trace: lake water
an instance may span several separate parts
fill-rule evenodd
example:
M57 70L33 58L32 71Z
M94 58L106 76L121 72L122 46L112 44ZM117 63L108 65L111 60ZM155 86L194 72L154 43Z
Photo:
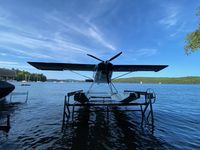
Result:
M2 132L0 130L0 149L6 150L19 149L82 149L80 150L89 149L155 149L169 149L200 150L200 85L175 85L153 84L137 84L117 83L115 84L118 90L130 89L146 91L147 88L153 88L157 95L156 103L153 106L155 123L154 134L145 131L138 125L137 116L132 112L123 112L117 111L110 113L109 124L106 121L106 116L104 112L98 111L98 113L84 114L86 117L93 118L93 122L85 123L80 128L70 128L70 127L63 132L61 131L62 123L63 106L64 100L64 95L68 92L81 89L87 90L91 84L87 83L31 83L31 86L20 86L20 83L14 83L16 86L16 91L29 91L29 98L27 104L15 103L14 102L22 101L26 99L22 95L21 98L13 98L13 103L14 107L10 110L11 116L11 129L7 136ZM81 116L75 118L81 120Z

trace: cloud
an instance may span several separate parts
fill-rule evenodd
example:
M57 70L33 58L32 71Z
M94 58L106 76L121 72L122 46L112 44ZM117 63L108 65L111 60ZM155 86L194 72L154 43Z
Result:
M11 61L9 64L9 62L7 63L0 63L1 64L1 68L6 68L13 69L11 68L19 69L23 69L21 70L28 69L33 69L33 67L27 64L21 63L15 64L14 62L12 65Z
M15 61L0 61L1 68L8 68L13 69L11 68L25 69L32 69L32 67L27 64L20 63Z
M139 56L144 57L148 57L152 56L156 54L158 50L157 49L145 48L144 49L140 49L136 50L136 55Z
M1 44L1 48L6 49L7 49L10 51L14 52L19 55L28 56L32 58L45 58L52 59L56 57L55 54L72 53L86 53L91 51L87 48L73 43L65 41L60 35L60 37L56 36L57 37L52 37L52 39L48 39L44 37L37 39L37 37L31 37L27 35L21 35L13 31L12 33L8 32L1 32L0 42Z
M36 38L32 38L24 34L25 35L21 34L20 34L14 31L16 30L13 30L13 32L5 32L1 31L1 33L0 42L5 44L5 45L7 44L11 44L20 45L28 48L35 49L42 45L43 44L45 43L41 40L37 40Z
M5 65L18 65L19 63L18 62L6 61L0 61L1 66L2 64Z
M96 42L105 47L111 50L116 50L115 46L109 42L109 40L104 37L104 33L94 24L90 22L91 21L81 16L82 17L78 16L77 17L72 19L66 18L68 19L63 18L58 15L59 16L55 16L54 14L45 14L46 22L47 22L51 23L53 20L54 24L61 25L63 29L64 28L65 28L64 32L72 33L72 35L77 36L77 38L89 38L89 40L92 44L92 42ZM85 37L80 37L83 36ZM80 23L81 21L81 25ZM77 35L78 33L78 36Z
M8 54L4 53L0 53L1 56L6 56Z
M6 53L2 53L4 54L5 57L5 55L8 56L15 56L21 58L30 58L28 59L33 58L48 58L50 59L54 57L52 57L47 54L43 54L28 50L22 50L26 48L15 48L7 46L0 46L0 48L7 51L7 55Z
M106 52L105 48L110 50L115 51L115 47L110 40L106 38L106 34L103 29L99 27L95 24L89 19L83 19L88 15L83 14L81 18L77 13L74 15L63 15L63 12L54 11L47 13L43 10L40 11L40 16L29 16L34 18L32 19L38 19L34 24L28 23L24 23L25 20L24 15L16 15L12 13L9 9L4 9L0 7L0 48L1 50L0 57L7 57L7 59L15 58L15 60L20 62L24 60L25 63L27 60L48 61L57 61L78 62L84 59L84 54L89 53L95 55L99 55L103 52L98 50L102 49Z
M92 50L90 48L83 46L82 45L67 41L60 33L59 31L58 33L56 33L54 38L50 41L53 43L48 43L51 45L45 45L49 48L53 50L57 50L69 52L70 50L75 53L90 53Z
M169 35L172 37L176 36L177 35L182 32L187 32L186 25L186 23L184 21L177 29L176 31Z
M93 28L89 28L89 35L102 44L106 47L110 49L115 51L116 49L113 45L105 41L107 40L103 39L103 38L99 32Z
M160 21L159 19L159 24L160 24L164 25L167 29L168 28L175 26L178 22L178 17L179 9L176 7L165 6L165 15Z
M43 58L52 59L57 57L55 56L63 57L67 55L68 60L70 61L74 61L74 58L70 58L70 55L76 54L79 53L79 54L86 53L91 53L95 54L97 51L92 48L92 49L79 42L81 37L76 37L78 38L72 41L67 41L61 30L47 31L51 33L47 35L42 31L38 34L39 30L36 33L36 30L29 27L29 29L28 29L22 25L20 29L19 25L11 22L7 18L3 18L4 20L5 21L0 23L0 26L5 27L9 29L8 31L4 31L0 30L0 35L1 33L0 40L1 48L5 48L16 53L16 54L22 58L28 57L31 58ZM113 46L108 44L100 35L100 33L98 33L96 28L92 27L86 31L85 31L84 27L81 31L78 27L72 25L66 24L64 25L66 25L75 32L85 36L88 36L99 41L111 49L114 49ZM60 24L61 19L56 23ZM6 53L2 54L0 55L5 55ZM27 30L23 30L23 28L25 29Z

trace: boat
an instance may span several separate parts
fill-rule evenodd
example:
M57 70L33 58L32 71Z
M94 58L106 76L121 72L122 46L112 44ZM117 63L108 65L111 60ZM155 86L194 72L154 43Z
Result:
M31 86L31 84L29 82L30 74L27 80L27 75L25 75L25 80L20 81L22 82L21 85L22 86Z
M31 84L27 83L22 83L21 86L31 86Z
M0 81L0 101L6 100L5 99L5 97L11 93L15 88L16 87L12 84L6 81ZM1 68L0 69L0 77L7 78L12 78L16 76L16 75L15 71L7 69Z
M15 88L15 86L14 85L9 83L5 81L0 81L0 99L2 99L12 92Z

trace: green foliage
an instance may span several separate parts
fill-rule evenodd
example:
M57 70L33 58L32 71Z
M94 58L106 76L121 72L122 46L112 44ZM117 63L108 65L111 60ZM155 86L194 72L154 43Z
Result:
M186 39L187 41L187 45L185 46L185 50L187 54L191 54L190 53L195 51L199 49L200 47L200 25L199 28L193 32L192 32L188 34Z
M179 77L175 78L163 77L132 77L130 78L122 78L114 80L114 82L118 82L135 83L150 83L161 84L159 83L166 84L200 84L200 77Z
M187 33L186 42L186 46L184 47L186 54L190 54L190 53L195 51L199 49L200 47L200 25L199 23L198 27L199 28L194 31L188 34ZM200 6L198 9L197 16L200 16Z
M30 73L26 71L22 70L24 71L22 71L18 69L11 69L16 71L16 77L14 79L18 81L26 80L27 81L43 81L43 82L47 80L46 76L45 76L42 74Z

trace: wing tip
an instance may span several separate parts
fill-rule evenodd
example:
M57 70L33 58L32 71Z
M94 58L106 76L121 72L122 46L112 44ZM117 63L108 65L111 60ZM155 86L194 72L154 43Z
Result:
M31 65L32 65L33 62L28 62L30 61L26 62Z
M168 67L170 65L161 65L161 67L154 72L158 72Z

